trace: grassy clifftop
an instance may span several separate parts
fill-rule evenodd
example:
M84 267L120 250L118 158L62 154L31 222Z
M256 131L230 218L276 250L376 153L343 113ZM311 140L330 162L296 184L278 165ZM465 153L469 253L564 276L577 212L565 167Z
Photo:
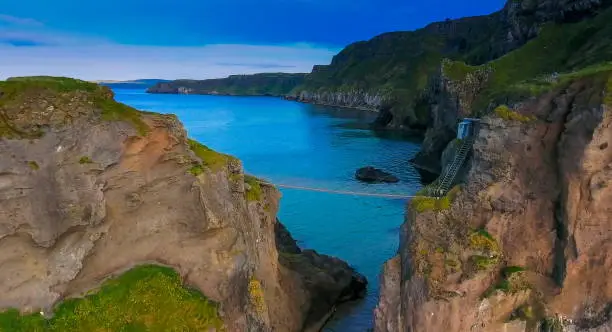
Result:
M0 138L35 138L43 134L43 128L64 126L79 117L89 115L93 112L98 112L102 120L111 121L124 121L130 123L140 135L146 134L149 129L141 118L141 112L124 104L115 101L113 92L108 88L97 84L70 78L59 77L37 76L39 77L16 77L0 82Z
M491 110L495 105L509 103L537 95L581 77L612 70L612 7L594 17L576 23L560 24L549 23L542 28L538 36L522 47L500 58L479 66L470 66L460 61L451 62L443 67L444 75L463 85L473 72L484 71L488 72L483 88L474 99L473 111L477 114Z
M150 93L175 93L198 94L241 95L250 96L261 96L265 95L274 96L281 96L287 94L294 88L302 83L306 74L268 73L248 75L233 75L226 78L202 80L180 80L159 83L147 90Z
M47 319L38 313L21 316L17 310L11 310L0 313L0 332L41 332L102 331L207 331L211 329L223 331L223 324L217 312L217 305L205 299L199 292L183 287L179 276L173 269L152 265L148 265L135 268L118 277L106 281L99 289L82 298L68 300L56 307L52 318Z

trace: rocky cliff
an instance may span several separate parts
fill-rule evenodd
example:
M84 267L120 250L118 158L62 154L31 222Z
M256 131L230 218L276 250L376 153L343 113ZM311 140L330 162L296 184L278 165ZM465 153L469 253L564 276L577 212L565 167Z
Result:
M523 1L509 0L501 10L490 15L437 22L415 31L386 33L375 37L368 41L360 41L348 46L333 58L330 65L315 66L302 85L292 91L293 98L307 102L358 108L376 108L382 110L377 124L397 128L425 129L433 127L436 121L429 94L431 82L437 84L441 62L446 58L464 62L471 65L479 65L498 58L518 48L539 35L542 27L550 23L559 24L576 22L596 14L600 9L609 6L611 2L607 0L545 0Z
M431 79L427 89L422 93L421 100L426 107L430 119L421 150L414 159L415 165L435 173L440 172L440 157L443 150L456 134L456 126L459 118L468 117L478 117L491 113L498 105L518 102L536 97L553 86L567 83L572 78L607 68L612 57L612 12L603 1L598 10L588 12L588 16L583 16L571 10L575 4L558 3L558 6L570 6L557 8L566 20L558 23L549 23L538 29L538 35L522 46L500 58L478 66L472 66L462 61L442 60L437 78Z
M275 188L244 174L239 160L213 151L187 137L185 130L175 116L141 112L114 101L111 89L72 79L40 77L15 79L0 83L0 254L0 309L15 308L25 313L41 311L49 320L41 322L40 331L51 331L61 320L76 331L86 327L77 325L85 318L72 308L70 319L53 314L54 305L65 299L94 293L104 279L143 264L159 264L175 269L185 285L196 288L209 299L219 304L219 315L225 331L318 331L338 303L362 296L366 280L340 260L299 249L288 233L275 218L280 194ZM126 319L125 329L137 323L150 327L160 319L176 328L194 316L202 318L203 313L193 313L184 303L177 312L152 313L147 311ZM39 330L18 320L32 317L15 315L10 312L0 314L0 330L25 331ZM118 305L86 298L82 303L101 318L95 326L104 326L105 312ZM135 301L155 301L158 294L144 295L135 290ZM144 290L154 287L150 278L135 280Z
M297 86L303 82L305 74L269 73L263 73L251 75L232 75L226 78L202 80L178 80L167 82L161 82L149 88L146 92L153 93L182 94L230 95L239 96L284 96Z
M399 255L385 263L380 301L375 313L376 331L543 331L547 332L576 331L612 331L612 285L609 277L612 272L612 223L609 200L612 195L612 152L609 145L612 138L612 68L575 75L537 97L497 107L493 113L483 117L465 177L447 196L440 199L417 197L411 201L401 235Z

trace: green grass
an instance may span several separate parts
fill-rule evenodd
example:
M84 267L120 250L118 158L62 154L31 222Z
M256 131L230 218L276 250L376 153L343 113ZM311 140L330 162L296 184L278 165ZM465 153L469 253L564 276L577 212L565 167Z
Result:
M442 62L442 71L444 75L454 81L462 81L470 74L474 72L480 68L477 66L472 66L468 65L461 61L453 61L445 58Z
M492 102L502 103L512 99L521 100L531 96L538 95L560 85L582 77L590 76L603 71L611 71L610 58L612 51L612 23L612 9L609 8L594 18L571 24L556 24L550 23L543 27L538 37L530 41L522 47L506 55L483 66L490 66L493 70L483 92L477 97L476 106L481 112ZM560 74L555 81L551 75L556 72Z
M612 74L611 74L608 79L606 86L605 96L604 100L604 104L608 107L612 108Z
M505 293L512 293L529 288L529 285L519 273L525 271L525 268L518 266L508 266L503 268L501 272L501 279L486 290L482 297L488 297L492 295L497 291L501 291Z
M39 170L40 167L39 166L36 161L28 161L28 165L30 168L31 169L37 171L35 170Z
M257 201L261 200L263 193L263 191L260 184L260 180L253 176L249 175L245 175L244 179L246 184L248 184L250 188L245 192L247 201Z
M507 266L509 267L505 267L502 271L502 275L507 278L511 276L512 274L525 271L525 268L518 266Z
M149 331L206 331L210 328L223 329L223 321L219 318L217 305L209 301L199 292L183 287L180 276L172 269L158 266L148 265L134 268L117 277L104 282L100 289L82 298L67 300L56 307L53 318L47 320L39 314L20 315L15 309L0 313L0 332L79 332L83 331L102 332L128 331L132 332Z
M198 164L194 164L189 170L190 173L195 176L198 176L204 173L204 169L202 165Z
M79 164L89 164L93 163L92 159L88 156L82 156L79 160Z
M449 209L456 196L460 192L460 187L461 186L457 185L450 190L445 196L439 198L424 196L418 196L419 195L427 195L429 190L425 188L418 192L415 197L411 200L411 207L418 213L422 213L426 211L440 211Z
M192 139L188 139L188 144L190 149L194 152L196 156L202 160L202 164L213 171L218 171L226 167L229 162L234 157L219 153L211 149Z
M531 122L535 120L535 117L526 116L516 112L516 111L511 110L507 105L499 105L494 111L497 116L505 120L510 121L518 121L523 123L527 123Z
M113 93L109 88L101 86L97 84L75 79L63 77L35 76L31 77L18 77L10 78L5 81L0 81L0 90L2 93L0 100L0 137L25 138L32 136L39 137L43 134L37 131L30 133L23 132L11 124L8 118L2 109L4 107L19 107L30 95L42 92L50 92L58 95L73 93L79 91L86 92L90 101L102 111L102 119L108 121L124 121L130 123L137 131L139 135L146 135L150 129L144 122L141 117L141 112L124 104L116 102L113 98Z
M111 99L107 99L99 98L96 103L98 106L102 108L102 119L108 121L122 121L130 123L137 131L139 135L144 136L150 131L149 126L141 119L141 112L131 107L121 103L119 103Z
M497 257L490 257L478 255L475 255L470 257L470 259L473 265L477 270L482 271L488 270L495 266L499 263L499 258Z

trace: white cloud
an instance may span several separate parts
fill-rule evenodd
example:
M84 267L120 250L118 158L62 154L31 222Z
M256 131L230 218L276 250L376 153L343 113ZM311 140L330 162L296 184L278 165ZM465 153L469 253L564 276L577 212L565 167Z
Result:
M176 47L134 46L114 44L41 46L19 47L0 44L0 79L15 76L43 75L66 76L89 80L128 80L142 78L186 78L201 79L223 77L233 74L248 74L273 71L292 72L309 72L314 64L327 64L338 50L317 47L310 45L256 45L220 44L197 47Z
M89 80L128 80L142 78L188 78L199 79L223 77L233 74L246 74L275 71L290 72L309 72L313 65L329 63L333 55L340 51L306 43L279 45L214 44L195 47L179 47L141 46L117 44L105 39L54 30L33 19L23 18L0 14L0 79L15 76L43 75L66 76Z

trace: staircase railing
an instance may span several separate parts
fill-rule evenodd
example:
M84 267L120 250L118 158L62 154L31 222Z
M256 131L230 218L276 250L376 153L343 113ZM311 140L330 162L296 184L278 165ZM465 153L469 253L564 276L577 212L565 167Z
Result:
M461 145L458 150L451 164L440 178L440 180L437 187L432 194L434 196L441 197L445 195L449 191L451 186L455 180L456 176L463 165L473 145L474 137L470 135L466 138L462 140Z

